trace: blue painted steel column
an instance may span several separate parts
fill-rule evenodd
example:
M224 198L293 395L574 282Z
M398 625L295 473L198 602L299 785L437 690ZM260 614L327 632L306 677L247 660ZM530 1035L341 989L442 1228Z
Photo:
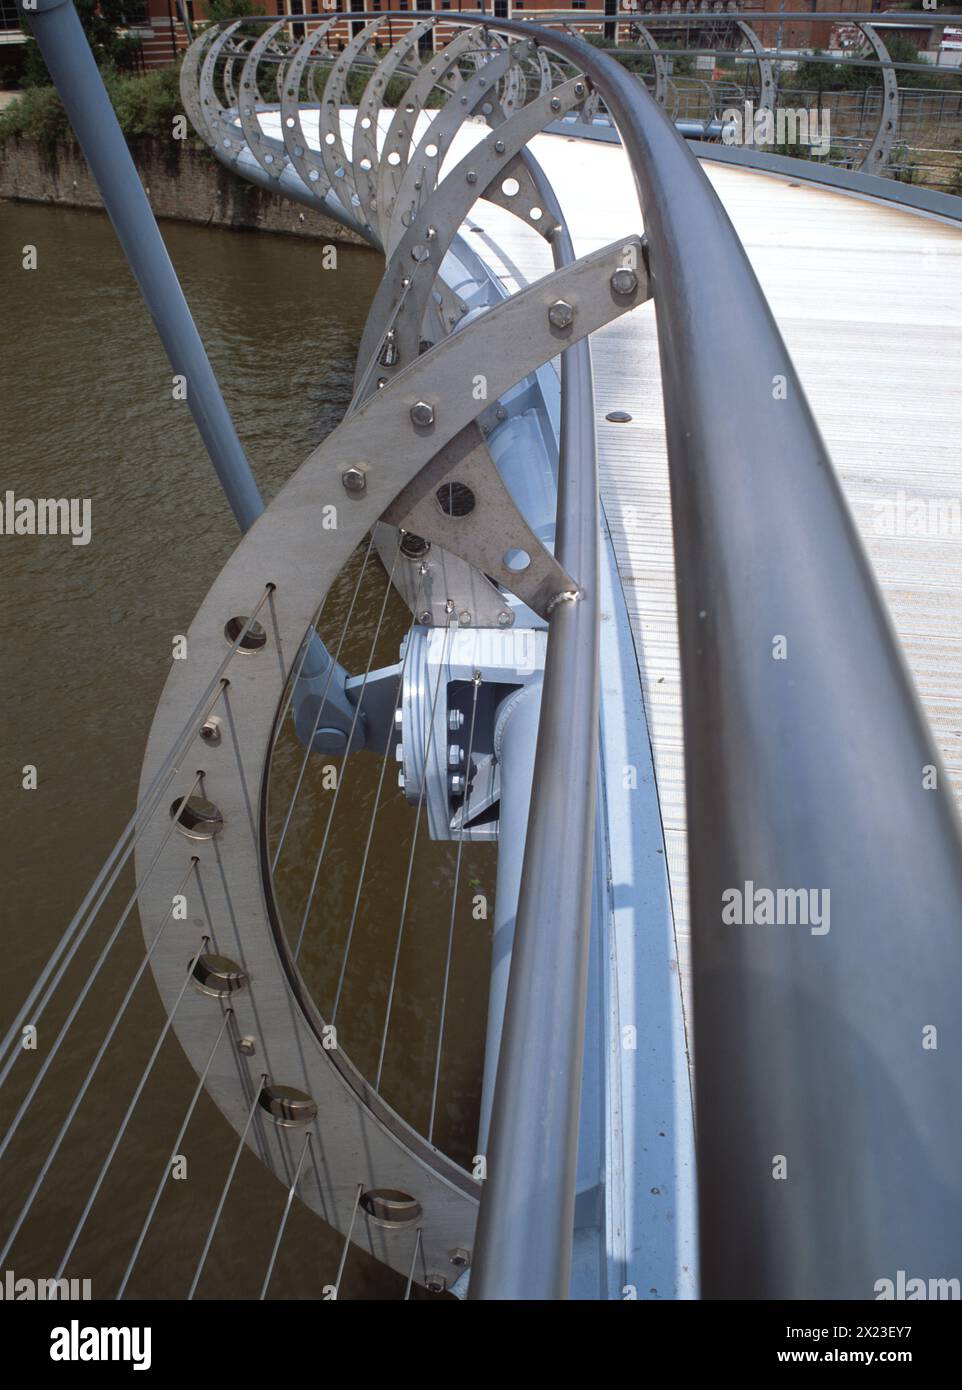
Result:
M186 377L188 404L237 521L245 531L263 511L262 499L173 267L76 12L69 0L34 0L22 9L41 51L101 195L103 202L176 374Z

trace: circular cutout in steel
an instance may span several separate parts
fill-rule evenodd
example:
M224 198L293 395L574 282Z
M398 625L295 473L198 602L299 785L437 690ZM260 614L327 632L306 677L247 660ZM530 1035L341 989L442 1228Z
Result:
M291 1127L310 1123L316 1118L318 1111L317 1103L306 1093L295 1088L271 1083L263 1086L258 1099L259 1106L265 1110L272 1120L281 1127Z
M474 509L476 505L476 500L473 492L467 485L455 480L442 484L436 491L436 500L442 512L449 517L459 518L469 515Z
M501 187L502 191L506 197L515 197L520 190L520 184L518 180L513 177L508 177L503 182Z
M605 415L606 420L615 423L626 423L631 422L632 416L627 412L620 410L614 410Z
M222 813L216 805L202 796L190 796L184 801L182 797L174 801L170 808L170 817L175 820L178 831L190 839L201 840L211 839L222 830L224 822Z
M511 549L504 554L503 561L505 567L513 573L520 573L527 569L531 563L531 557L527 552L521 549Z
M373 1224L390 1229L403 1229L421 1220L422 1210L420 1203L413 1197L406 1193L393 1189L371 1189L361 1194L359 1205Z
M225 998L244 988L249 982L248 976L242 967L228 957L214 954L205 954L199 956L194 964L192 974L194 982L201 992L215 998Z
M261 624L255 621L251 623L249 628L238 645L238 652L248 654L259 651L266 645L267 635ZM248 616L235 616L229 620L225 626L224 633L229 643L234 644L249 622Z
M400 546L401 553L408 559L421 559L430 549L430 542L414 533L405 533L402 538Z

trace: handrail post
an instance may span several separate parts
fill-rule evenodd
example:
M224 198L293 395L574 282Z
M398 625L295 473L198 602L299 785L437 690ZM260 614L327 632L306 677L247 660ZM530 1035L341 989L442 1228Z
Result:
M561 354L562 413L555 555L582 586L580 594L561 597L552 610L521 883L476 1245L469 1289L470 1299L565 1299L570 1286L585 1023L597 770L599 677L598 540L600 523L589 348L584 339ZM556 266L573 260L570 239L561 219L552 246ZM558 207L548 184L541 183L546 208Z

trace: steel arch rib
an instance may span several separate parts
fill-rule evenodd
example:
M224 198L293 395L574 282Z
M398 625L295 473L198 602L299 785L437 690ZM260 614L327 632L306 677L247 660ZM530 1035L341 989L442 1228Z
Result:
M342 202L360 207L366 223L370 223L360 195L355 185L351 163L344 148L341 129L341 103L350 69L355 60L375 35L383 22L383 18L377 17L369 23L356 35L337 59L327 80L320 108L319 129L321 157L331 185ZM346 197L341 196L341 188L346 189Z
M508 173L512 158L525 148L529 140L549 123L584 99L586 83L580 76L531 102L509 120L495 127L446 177L418 211L394 248L372 305L359 349L357 384L363 380L390 324L395 329L398 364L383 368L383 376L390 376L410 364L418 355L421 325L428 307L433 286L445 256L469 209L479 196L486 197L493 182L502 180ZM412 274L412 252L420 243L426 254ZM538 231L537 221L512 208ZM505 207L516 199L498 200ZM557 114L552 108L552 100L559 102ZM431 238L427 233L432 226L436 234ZM399 312L394 316L395 306L402 304Z
M898 81L894 67L882 66L883 97L878 128L873 141L859 165L860 169L873 173L881 171L887 164L895 138L899 115ZM863 22L857 25L868 40L881 64L891 63L891 57L884 42L872 24Z
M314 52L341 17L336 16L325 21L302 41L285 70L280 100L281 131L288 158L308 190L316 195L330 187L323 162L311 148L303 129L299 96L303 74Z
M366 87L359 105L354 129L352 145L352 164L355 187L371 227L377 225L377 193L380 156L378 141L378 126L382 101L392 78L412 49L416 50L420 38L433 27L431 21L423 21L412 29L386 53L379 63Z
M154 816L138 843L136 861L144 938L168 912L192 854L207 895L192 886L188 900L191 926L212 936L212 949L239 962L249 983L230 997L237 1035L255 1039L255 1056L221 1048L206 1078L210 1097L281 1181L290 1180L293 1132L260 1114L248 1133L247 1118L258 1077L306 1092L319 1109L310 1126L318 1136L321 1156L315 1185L304 1183L300 1196L338 1230L347 1230L358 1183L407 1191L421 1203L428 1268L446 1268L446 1251L471 1243L479 1184L398 1118L338 1049L323 1045L323 1022L299 978L278 922L264 858L267 783L277 712L306 632L311 630L319 604L365 534L409 481L477 417L472 376L482 363L493 395L500 394L560 351L634 306L638 296L616 296L609 283L628 246L640 257L640 238L623 239L525 289L425 355L352 414L310 455L244 537L212 586L187 633L188 660L173 663L149 736L141 789L148 786L230 646L224 624L251 611L266 589L270 596L261 620L268 641L262 651L231 663L223 708L226 736L215 747L196 738L179 765L184 779L203 769L205 791L223 815L223 827L212 840L167 839L168 817ZM204 1067L223 1017L221 1003L199 991L188 990L177 1010L174 1028L197 1073ZM187 949L183 936L171 932L154 949L150 962L162 1000L169 1011L183 986ZM404 1269L409 1253L394 1234L371 1224L361 1237L374 1255L395 1269ZM574 324L564 331L551 326L547 309L560 295L577 308ZM345 468L366 467L367 489L359 496L347 495L340 481ZM428 429L413 426L410 407L419 398L433 401L437 420ZM338 527L325 530L318 521L333 506Z
M391 215L386 244L388 255L392 255L406 224L437 186L441 165L457 131L469 117L477 114L479 106L490 125L496 115L496 86L523 53L529 51L532 45L520 44L507 47L470 77L459 92L457 101L449 101L438 113L420 139L406 167L391 208L383 211Z
M470 28L453 39L441 55L420 72L410 84L393 117L383 146L378 170L377 211L382 240L386 242L390 225L390 214L410 156L410 149L418 117L433 88L451 71L462 57L486 43L484 28Z
M282 141L268 140L261 128L258 113L258 106L260 99L257 77L257 71L260 61L271 45L276 35L288 22L286 17L271 24L257 40L246 59L242 70L238 111L241 124L250 152L268 175L275 179L279 178L287 162L287 155L277 150Z

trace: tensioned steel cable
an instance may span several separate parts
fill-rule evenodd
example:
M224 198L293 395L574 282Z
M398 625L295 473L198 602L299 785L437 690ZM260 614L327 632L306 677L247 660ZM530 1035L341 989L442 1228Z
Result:
M77 1013L82 1005L113 942L126 920L129 905L73 1005L33 1082L8 1129L0 1147L0 1159L4 1155L24 1116L29 1108ZM128 1004L173 914L174 902L173 897L168 913L145 954L133 978L72 1105L63 1129L58 1137L58 1145L70 1124L119 1025ZM191 875L197 861L195 857L178 890L179 895ZM155 863L170 837L168 833L153 863ZM178 812L192 793L188 792L181 802Z
M346 939L330 1023L334 1026L345 977L353 934L357 919L367 865L371 848L377 815L381 807L380 799L388 763L388 756L395 733L395 719L402 700L404 683L414 630L418 622L418 611L427 567L422 563L419 569L419 578L413 606L414 615L407 634L391 719L386 740L360 869L350 923Z
M197 961L211 939L204 936L198 949L188 966L184 980L173 1007L168 1015L109 1151L102 1165L96 1181L78 1221L55 1277L60 1278L81 1233L115 1155L124 1136L137 1104L150 1076L162 1046L172 1026L175 1015L191 980Z
M481 673L476 671L474 677L468 748L465 766L465 794L459 831L451 906L440 1015L439 1031L436 1050L430 1117L427 1136L428 1142L432 1144L437 1101L452 957L457 903L464 844L464 835L467 816L467 778L470 774L479 689L481 684Z
M233 1014L231 1009L227 1008L221 1025L199 1078L179 1131L166 1163L120 1285L115 1296L116 1301L122 1299L134 1267L138 1258L170 1174L173 1162L179 1151L218 1048Z
M170 1027L174 1013L182 997L196 962L209 939L205 935L197 952L189 964L186 978L173 1010L167 1019L143 1077L135 1093L135 1098L127 1112L96 1185L95 1195L132 1114L133 1106L141 1091L161 1045ZM68 1125L64 1124L54 1145L48 1153L0 1254L0 1266L4 1262L18 1234L51 1167ZM92 1198L85 1208L81 1221L76 1228L66 1255L55 1277L59 1278L92 1204Z
M432 701L429 729L408 864L406 880L392 970L375 1084L375 1089L379 1090L393 1005L402 940L411 885L418 833L427 785L429 764L434 742L437 704L446 667L448 644L457 619L457 615L449 615L449 621L446 627L436 683Z
M206 1261L246 1140L251 1125L267 1078L266 1074L262 1074L242 1132L239 1139L225 1182L187 1297L187 1301L192 1301L204 1268Z
M405 1291L402 1302L410 1300L417 1258L421 1243L422 1235L421 1227L417 1228L415 1244L407 1278Z
M272 873L276 870L313 747L313 743L325 711L326 701L354 610L374 544L375 535L373 527L369 541L341 630L335 652L332 657L322 695L318 705L311 733L306 743L299 771L271 864ZM289 690L288 707L293 696L295 682L291 682ZM350 747L350 737L346 746L348 751ZM286 707L282 714L286 715ZM352 721L352 736L354 726ZM302 659L301 670L304 663Z
M222 678L236 652L248 634L261 608L273 590L273 584L268 584L263 595L241 629L152 780L118 840L40 974L0 1046L0 1056L5 1055L11 1046L19 1043L24 1023L32 1016L35 1020L43 1011L128 859L145 831L165 789L178 771L176 764L220 697L226 683ZM56 975L37 1005L38 999L54 971ZM124 843L134 831L133 841L124 849ZM64 952L68 954L57 969Z
M363 1184L358 1182L350 1221L347 1229L334 1285L336 1299L339 1295L340 1286L350 1246L351 1238L363 1189Z
M402 536L399 531L397 545L388 578L374 634L370 646L367 663L358 693L346 746L349 751L362 706L364 694L372 667L387 607L393 587L393 580L401 550ZM294 953L294 961L298 960L308 918L313 902L339 796L346 777L347 758L345 754L329 810L323 838L317 858L307 900L302 917Z
M305 1137L304 1145L289 1189L268 1265L259 1295L259 1301L265 1300L279 1250L304 1162L311 1143L312 1135L309 1131Z

